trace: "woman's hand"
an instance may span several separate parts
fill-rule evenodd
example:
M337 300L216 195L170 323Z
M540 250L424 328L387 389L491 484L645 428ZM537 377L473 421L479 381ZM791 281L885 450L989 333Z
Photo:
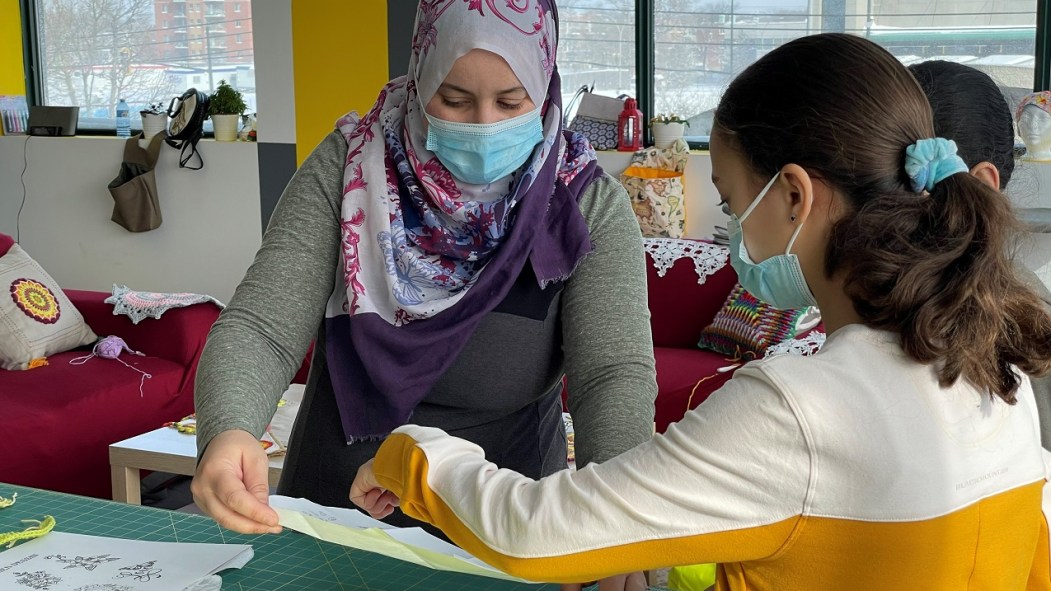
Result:
M374 459L360 466L350 491L350 500L356 505L367 512L375 519L382 519L390 515L399 504L399 499L391 492L380 487L376 480L373 468Z
M642 572L636 572L628 574L609 577L598 581L598 591L644 591L648 588L645 576ZM584 585L578 584L563 584L560 591L581 591Z
M195 503L221 526L244 534L280 533L282 529L278 524L278 515L269 505L268 461L265 452L257 439L248 432L241 430L229 430L221 433L212 439L198 465L190 487Z

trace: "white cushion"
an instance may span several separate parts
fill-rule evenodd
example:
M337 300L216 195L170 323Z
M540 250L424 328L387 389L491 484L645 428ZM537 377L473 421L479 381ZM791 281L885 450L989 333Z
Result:
M52 278L16 243L0 260L0 367L9 370L23 370L28 368L30 361L65 351L94 342L97 338L80 313Z

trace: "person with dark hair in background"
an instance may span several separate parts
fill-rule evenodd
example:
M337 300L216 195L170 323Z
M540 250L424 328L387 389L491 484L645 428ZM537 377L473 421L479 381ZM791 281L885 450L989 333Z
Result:
M1051 589L1048 525L1041 508L1046 472L1030 376L1051 372L1051 319L1036 294L1018 278L1006 253L1019 224L1006 198L971 174L950 140L936 136L930 105L914 77L893 55L865 38L841 34L821 34L796 39L764 55L730 84L715 113L710 146L714 184L730 210L730 259L744 288L769 297L779 308L818 303L829 337L815 356L778 356L745 364L727 384L665 433L609 461L535 480L489 464L478 447L432 428L409 426L398 428L359 471L350 496L373 515L384 515L399 504L403 512L438 525L458 544L500 569L531 579L579 581L619 571L716 561L719 590Z
M910 65L909 69L916 78L931 104L936 135L955 141L960 156L969 168L970 173L992 188L1003 193L1010 181L1015 167L1014 144L1014 123L1010 108L996 83L986 74L970 66L942 60L933 60ZM1033 377L1032 384L1041 422L1041 440L1044 447L1051 449L1051 377ZM1038 294L1047 308L1051 310L1051 292L1035 273L1016 260L1015 270L1021 280Z

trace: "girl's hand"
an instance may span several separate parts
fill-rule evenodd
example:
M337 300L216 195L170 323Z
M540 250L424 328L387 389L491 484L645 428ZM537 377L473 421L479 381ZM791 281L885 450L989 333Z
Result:
M360 467L350 490L350 500L356 505L367 512L372 517L376 519L382 519L390 515L399 504L399 499L391 492L381 488L376 480L373 468L374 460L370 460Z

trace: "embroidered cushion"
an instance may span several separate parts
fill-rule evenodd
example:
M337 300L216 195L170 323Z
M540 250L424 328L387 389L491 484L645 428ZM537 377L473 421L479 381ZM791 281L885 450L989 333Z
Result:
M793 310L779 310L761 301L737 284L710 325L703 330L698 343L699 347L712 350L732 358L750 360L764 356L768 347L789 339L817 324L821 320L813 309Z
M17 244L13 244L0 259L0 367L9 370L29 369L30 361L92 343L97 337L54 280ZM0 235L0 241L8 237Z

